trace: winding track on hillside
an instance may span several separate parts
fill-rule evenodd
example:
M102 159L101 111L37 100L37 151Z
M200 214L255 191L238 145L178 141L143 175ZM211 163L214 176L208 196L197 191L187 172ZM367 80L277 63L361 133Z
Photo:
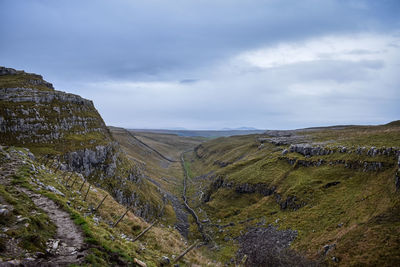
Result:
M23 164L22 160L18 158L16 150L14 153L10 153L10 160L3 163L0 169L0 183L6 186L13 186L20 192L27 195L37 207L43 210L57 227L56 234L50 245L49 250L50 251L45 257L40 259L24 260L18 262L23 266L67 266L71 264L77 264L81 263L86 253L83 233L74 223L67 212L63 210L52 200L40 194L20 186L12 185L12 180L18 170ZM9 266L7 262L0 262L0 266L6 265L4 266ZM10 266L14 266L10 262Z
M69 265L73 263L80 263L79 259L84 257L84 254L78 252L84 248L84 239L82 231L79 229L71 219L69 214L60 208L55 202L44 196L33 192L25 188L17 188L30 197L37 207L45 211L53 223L57 226L57 230L52 249L52 256L47 259L42 259L35 262L39 265Z

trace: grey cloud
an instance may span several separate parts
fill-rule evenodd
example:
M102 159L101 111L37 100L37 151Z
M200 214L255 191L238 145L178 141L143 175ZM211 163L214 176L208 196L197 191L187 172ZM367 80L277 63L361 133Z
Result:
M394 57L391 65L380 59L355 61L339 60L329 53L319 60L266 69L250 65L229 65L232 57L247 51L283 43L299 42L320 36L351 35L359 33L392 34L400 29L400 2L396 0L381 1L365 0L330 0L280 1L276 0L222 1L163 1L149 0L135 1L117 0L113 1L43 0L22 1L2 0L0 4L0 58L3 65L41 74L59 89L80 94L93 100L107 123L127 127L152 128L182 126L188 128L216 128L246 126L262 128L289 128L334 123L372 123L391 120L400 114L398 106L400 81L395 75L394 67L400 60ZM353 55L375 55L381 51L354 48L347 53ZM170 87L159 93L150 82L168 83ZM128 87L131 82L144 82L138 88ZM292 88L305 88L303 93ZM121 84L117 88L111 84Z
M194 83L198 81L198 79L184 79L180 81L181 84L190 83Z
M370 71L384 68L384 62L381 60L366 60L358 61L332 60L320 60L322 61L298 63L281 68L282 74L280 74L292 79L305 81L324 80L332 80L341 83L343 83L360 80L367 80L373 77L377 73Z
M346 52L346 54L351 55L373 55L380 54L386 51L374 51L363 49L356 49Z
M0 23L8 26L1 28L2 41L0 45L0 55L6 65L42 72L56 79L76 79L89 80L106 78L113 79L135 79L154 80L162 78L167 79L176 72L208 65L246 49L252 49L262 45L305 38L321 34L347 32L352 32L364 29L391 28L392 16L386 16L398 9L395 1L388 1L384 4L378 4L367 1L356 1L368 4L367 8L361 9L344 1L317 1L313 0L285 2L279 1L172 1L166 3L162 1L52 1L38 0L28 2L5 0L1 2ZM340 14L339 20L336 14Z

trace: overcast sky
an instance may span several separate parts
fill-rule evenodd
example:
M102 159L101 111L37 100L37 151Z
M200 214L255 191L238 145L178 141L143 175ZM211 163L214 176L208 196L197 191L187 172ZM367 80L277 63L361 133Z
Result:
M246 126L264 129L290 129L303 127L344 124L380 124L400 119L400 0L378 0L371 1L355 0L220 0L170 0L166 1L140 0L0 0L0 65L41 74L59 90L74 93L92 100L107 124L131 128L163 128L182 127L190 129L216 129Z

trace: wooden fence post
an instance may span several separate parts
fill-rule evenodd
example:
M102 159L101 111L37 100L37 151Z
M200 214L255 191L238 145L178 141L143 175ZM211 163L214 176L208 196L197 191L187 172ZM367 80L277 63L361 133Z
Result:
M148 231L152 228L157 221L156 219L152 224L143 231L136 237L131 241L134 242L140 238L142 236Z
M70 186L73 190L73 187L78 179L79 175L78 177L77 175L73 181L72 185Z
M175 259L174 262L175 263L177 262L183 257L198 244L198 240L196 240L195 243L194 243L190 246Z
M67 172L63 172L63 174L61 176L61 180L64 180L66 175L69 174Z
M81 186L80 187L79 191L80 193L86 181L85 178Z
M103 203L108 196L107 193L105 196L98 205L95 209L95 211L97 211Z
M56 166L54 170L54 174L56 174L61 166L61 162L57 161Z
M89 186L86 193L84 198L83 201L86 201L86 199L90 190L91 186L91 185L89 182Z
M68 186L69 180L72 178L73 174L72 172L71 174L67 179L65 182L65 185Z
M117 225L124 217L128 212L130 209L131 208L127 208L127 209L123 215L116 221L112 227L113 227L113 228L117 226Z

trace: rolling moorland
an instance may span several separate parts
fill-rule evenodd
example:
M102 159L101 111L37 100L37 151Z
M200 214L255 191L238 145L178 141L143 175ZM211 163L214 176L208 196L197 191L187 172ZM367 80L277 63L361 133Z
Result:
M38 75L0 67L0 264L16 265L145 266L319 266L331 265L352 266L366 265L395 266L400 264L400 121L377 126L339 126L282 131L268 131L232 136L232 132L187 132L182 134L165 130L149 131L107 127L91 101L78 96L54 90L53 86ZM182 258L178 256L189 250Z

